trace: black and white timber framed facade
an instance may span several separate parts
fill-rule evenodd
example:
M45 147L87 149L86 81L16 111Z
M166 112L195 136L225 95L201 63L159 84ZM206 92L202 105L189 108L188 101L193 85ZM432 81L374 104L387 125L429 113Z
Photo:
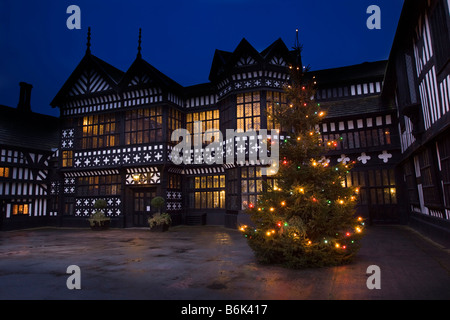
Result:
M289 66L298 62L298 56L279 39L260 53L244 38L233 52L215 50L208 82L185 88L162 73L142 58L139 38L138 55L127 71L119 70L92 54L89 39L86 54L50 104L60 109L59 142L54 148L57 161L47 177L47 205L44 216L53 215L60 226L86 226L86 219L94 210L95 199L106 199L108 206L106 212L115 227L147 226L146 218L155 211L149 203L156 194L166 199L166 211L171 214L175 224L202 223L234 227L246 218L242 210L256 200L265 180L273 181L261 174L261 163L249 161L220 165L197 164L175 165L171 158L171 152L176 143L170 140L173 130L184 128L192 132L195 120L204 122L202 130L251 129L277 129L266 112L275 109L277 104L287 103L282 88L289 78ZM374 223L405 223L412 220L449 230L449 202L450 150L448 138L450 84L449 71L449 4L447 0L414 1L406 0L389 60L308 72L317 85L316 100L328 114L319 128L324 142L337 141L336 149L325 156L330 163L351 162L355 165L344 183L361 188L358 213ZM3 220L12 217L7 215L3 204ZM280 135L271 137L281 141L285 138ZM205 153L206 143L199 152ZM249 153L248 148L237 152ZM223 154L228 153L224 145Z
M58 197L59 179L56 172L56 167L58 156L59 126L59 118L38 114L31 111L30 98L32 85L21 82L20 87L20 96L17 108L13 108L0 105L0 229L5 229L25 228L46 225L56 225L58 212Z
M255 203L267 177L261 174L261 163L248 161L233 164L209 165L204 162L178 166L171 161L170 154L175 143L171 141L171 133L176 129L185 128L192 133L194 121L203 121L203 133L207 130L241 129L245 130L276 129L267 112L276 108L276 104L287 103L283 88L289 78L289 67L299 59L279 38L263 51L259 52L244 38L233 52L215 51L208 83L187 87L183 87L157 70L143 59L140 51L129 69L124 73L94 56L89 47L80 63L52 102L52 106L61 108L60 172L62 177L60 191L60 212L62 225L85 224L84 220L92 213L95 200L102 197L109 204L107 212L120 227L147 226L146 217L153 212L150 203L152 197L159 195L166 199L166 211L170 213L175 223L190 223L201 214L205 223L233 227L246 217L241 213L249 203ZM318 86L316 100L322 104L328 115L321 128L324 141L338 140L337 149L326 157L329 162L354 162L356 167L347 180L348 185L361 185L361 203L358 212L375 222L401 221L397 208L395 164L400 155L400 148L395 107L383 103L380 98L386 65L386 60L343 68L311 72ZM272 138L281 140L285 138L281 134ZM244 148L235 152L250 152ZM223 147L224 156L230 151Z
M386 74L386 80L383 91L383 99L390 99L396 106L401 147L401 156L398 163L398 170L402 178L399 187L402 191L401 200L409 214L409 222L422 231L445 240L450 239L450 108L450 2L445 0L406 1L400 19Z

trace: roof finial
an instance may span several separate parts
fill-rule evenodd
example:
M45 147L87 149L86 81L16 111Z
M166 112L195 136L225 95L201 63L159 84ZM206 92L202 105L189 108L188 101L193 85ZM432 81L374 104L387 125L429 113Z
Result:
M91 53L90 49L91 43L90 44L91 36L91 28L89 27L88 26L87 42L87 46L86 53L89 54Z
M296 29L296 37L294 45L294 49L296 49L300 48L299 39L299 29Z
M139 32L138 47L138 52L137 57L139 58L143 57L141 55L141 28L139 28Z
M296 36L295 43L293 48L295 56L296 64L299 68L303 69L302 62L301 54L302 50L302 46L300 45L299 38L299 29L296 29Z

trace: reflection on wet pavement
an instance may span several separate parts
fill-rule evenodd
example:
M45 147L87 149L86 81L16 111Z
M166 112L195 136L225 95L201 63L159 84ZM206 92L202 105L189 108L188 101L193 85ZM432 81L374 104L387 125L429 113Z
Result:
M368 236L356 261L346 266L319 269L291 270L275 266L267 266L256 263L252 252L240 232L221 227L205 226L194 227L180 226L163 233L150 232L146 229L115 229L99 232L83 229L41 229L0 233L0 299L225 299L236 300L361 299L393 299L449 297L450 278L444 266L448 266L448 256L439 256L440 260L430 259L430 251L419 250L406 229L384 228L375 229ZM383 273L383 290L368 290L366 286L366 268L372 264L379 264ZM66 268L72 264L80 266L82 277L82 290L68 290L65 284L67 277ZM406 262L414 256L414 264ZM407 280L403 274L409 275Z

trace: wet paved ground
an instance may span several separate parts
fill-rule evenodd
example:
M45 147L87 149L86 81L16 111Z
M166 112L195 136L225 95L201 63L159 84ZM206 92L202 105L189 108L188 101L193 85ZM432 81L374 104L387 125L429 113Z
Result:
M355 262L346 266L306 270L289 270L274 266L265 266L257 264L245 240L238 231L212 226L194 227L178 226L165 233L153 233L146 229L118 229L96 232L86 229L41 229L20 231L0 232L0 299L87 299L204 300L288 300L313 299L317 300L364 299L450 299L450 251L426 240L407 227L395 226L372 227L368 229L361 249ZM66 270L69 265L78 265L81 269L81 290L69 290L66 286L67 275ZM366 285L367 277L366 270L369 265L378 265L381 270L381 290L369 290Z

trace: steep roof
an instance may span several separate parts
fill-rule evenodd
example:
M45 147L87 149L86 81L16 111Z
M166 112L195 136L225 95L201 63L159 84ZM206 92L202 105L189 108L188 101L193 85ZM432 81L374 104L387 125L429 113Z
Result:
M184 88L185 97L188 97L201 95L214 94L216 93L216 89L214 85L208 82L209 83L205 83L193 85Z
M105 73L107 75L116 83L119 83L122 78L124 74L124 72L120 70L106 62L95 56L91 54L91 57L96 63Z
M332 118L343 117L367 114L380 112L384 112L393 108L383 103L380 95L373 95L364 97L347 99L341 100L320 102L321 109L325 110L327 114L327 118Z
M151 82L157 83L157 84L166 88L180 92L182 90L182 86L172 79L160 71L152 65L143 59L139 55L121 79L119 85L123 90L127 87L134 76L139 76L145 74Z
M36 150L49 151L59 146L59 120L57 117L31 112L24 112L15 108L0 105L0 145L11 146Z
M278 52L282 52L286 54L289 54L290 52L281 38L279 38L275 41L260 53L262 57L263 56L266 59L273 57L274 54Z
M214 56L209 77L210 82L223 75L229 75L235 68L246 67L250 66L254 64L259 65L263 64L267 65L271 65L275 68L280 67L285 67L296 58L294 53L298 52L290 51L280 37L265 49L260 52L258 52L244 37L233 52L231 52L220 50L216 50ZM276 56L278 62L283 61L281 64L274 64L272 60Z
M67 98L69 97L69 93L72 88L79 80L82 74L87 70L95 70L102 78L102 80L106 82L110 88L116 88L125 73L97 57L88 52L84 56L78 65L66 81L55 97L50 104L53 108L57 106Z
M312 78L314 75L319 89L323 88L353 84L358 83L362 83L362 81L382 81L386 71L387 61L383 60L374 62L365 62L360 64L336 68L312 71L308 72L307 77ZM373 113L390 110L391 106L385 103L381 98L380 94L374 94L367 96L354 96L330 100L330 99L320 102L322 108L326 110L328 118L342 117L363 114Z
M212 65L210 70L209 79L213 79L218 75L222 74L225 70L225 67L233 54L232 52L225 51L216 49L215 52L213 59Z
M308 73L310 77L315 76L317 80L319 85L324 85L339 84L350 83L354 82L358 80L371 79L378 78L383 79L386 69L387 63L386 59L381 61L371 62L365 62L361 64L335 68L312 71Z

